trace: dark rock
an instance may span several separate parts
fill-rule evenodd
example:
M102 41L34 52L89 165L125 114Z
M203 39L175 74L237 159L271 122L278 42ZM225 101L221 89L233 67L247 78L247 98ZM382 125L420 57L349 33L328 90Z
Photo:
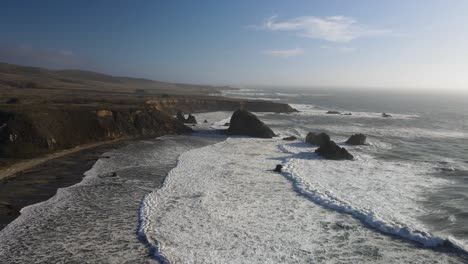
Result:
M230 126L230 123L225 123L224 126Z
M338 114L338 115L342 113L338 111L330 110L332 111L327 111L326 114Z
M185 117L183 112L179 111L178 111L176 115L177 120L178 120L183 123L185 123Z
M366 136L363 134L353 134L346 142L347 144L354 145L364 145L366 142Z
M283 138L283 140L288 141L293 141L297 139L295 136L291 136Z
M188 118L185 120L185 123L193 124L197 124L197 122L194 116L190 114L189 114Z
M351 113L345 113L342 115L350 116L353 114Z
M393 117L391 115L386 113L382 113L382 117L387 118Z
M230 125L226 132L227 134L232 135L245 135L254 137L265 138L271 138L275 136L272 130L261 121L253 114L245 110L236 110L233 114L230 120Z
M345 148L341 147L339 147L334 141L330 141L322 145L314 152L326 159L335 160L351 160L354 158Z
M315 145L321 146L323 144L330 142L330 136L325 133L321 133L317 134L318 133L309 132L306 137L305 142L310 144Z
M279 173L283 172L282 171L282 168L283 166L279 164L277 165L276 165L275 169L272 171Z
M207 123L209 122L205 119L203 123Z
M176 115L177 120L178 120L183 123L196 124L197 124L197 122L194 116L190 114L189 115L187 119L185 117L183 112L179 111L178 111Z

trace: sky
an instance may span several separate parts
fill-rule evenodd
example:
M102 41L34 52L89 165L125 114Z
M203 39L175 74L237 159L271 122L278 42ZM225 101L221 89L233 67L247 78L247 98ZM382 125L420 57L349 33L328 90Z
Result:
M221 85L246 86L348 87L378 89L382 88L451 91L468 91L468 1L462 0L403 0L309 1L281 0L258 1L238 0L234 1L148 0L133 1L43 0L2 0L0 8L0 61L23 65L40 66L55 69L69 68L91 70L116 75L140 77L164 81Z

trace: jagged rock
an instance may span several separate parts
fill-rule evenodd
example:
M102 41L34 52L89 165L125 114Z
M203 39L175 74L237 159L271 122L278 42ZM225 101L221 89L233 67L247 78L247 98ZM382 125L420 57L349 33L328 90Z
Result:
M382 113L382 117L387 118L393 117L391 115L386 113Z
M330 142L330 136L325 133L321 133L317 134L318 133L309 132L306 137L305 142L310 144L315 145L321 146L323 144Z
M364 145L366 142L366 136L363 134L353 134L346 142L347 144L354 145Z
M177 120L178 120L183 123L196 124L197 124L197 122L194 116L190 114L189 115L187 119L185 117L183 112L179 111L178 111L176 115Z
M332 110L328 111L327 110L326 114L339 114L337 115L341 114L341 112Z
M288 141L293 141L297 139L298 138L294 136L291 136L283 138L283 140Z
M271 138L275 135L272 130L261 121L253 114L245 110L236 110L233 114L230 120L230 125L226 132L227 134L232 135L245 135L254 137L265 138Z
M277 165L276 165L275 169L272 171L279 173L283 172L282 171L283 166L279 164Z
M230 126L230 123L225 123L224 126Z
M330 141L322 145L314 152L326 159L335 160L351 160L354 158L345 148L338 146L334 141Z
M188 118L185 120L185 123L193 124L197 124L197 122L194 116L190 114L189 114Z
M179 111L178 111L176 115L177 120L178 120L183 123L185 123L185 117L183 112Z
M207 123L209 122L205 119L203 123Z

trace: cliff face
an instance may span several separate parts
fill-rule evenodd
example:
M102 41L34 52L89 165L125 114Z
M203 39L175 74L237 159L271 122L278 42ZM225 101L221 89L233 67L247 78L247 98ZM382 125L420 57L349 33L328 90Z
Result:
M19 110L0 112L0 157L19 158L31 157L55 150L71 148L79 145L113 139L137 137L155 137L168 134L191 132L192 130L165 113L154 109L118 109L114 110L106 109L97 110L83 109L55 109L47 108L24 111Z
M255 112L282 112L286 113L297 111L286 104L269 102L213 97L173 97L171 98L160 98L146 101L146 105L104 105L52 104L42 105L28 104L8 105L0 108L0 158L28 158L57 150L71 148L81 145L122 138L149 137L155 137L164 135L191 132L192 130L175 119L170 115L180 111L189 113L211 111L234 111L240 108Z
M253 112L268 112L285 113L296 112L297 110L293 109L290 105L283 103L279 103L259 100L255 101L251 100L234 99L214 97L192 98L176 98L162 98L145 101L149 106L155 109L163 110L174 114L178 111L189 113L199 112L220 111L235 111L241 108Z

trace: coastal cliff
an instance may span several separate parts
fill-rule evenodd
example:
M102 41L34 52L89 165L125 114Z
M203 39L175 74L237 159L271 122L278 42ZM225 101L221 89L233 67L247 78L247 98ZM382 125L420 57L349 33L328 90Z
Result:
M116 109L102 109L98 110L88 109L74 109L42 108L38 107L33 109L20 109L0 112L0 157L9 158L28 158L57 150L71 148L85 144L125 138L146 137L155 137L167 134L174 134L191 132L192 130L179 122L166 113L153 109L124 108Z
M149 137L190 132L189 128L172 117L178 111L189 113L217 111L234 111L241 108L254 112L278 112L287 113L297 111L286 104L266 101L226 98L212 95L224 90L236 88L226 87L169 83L135 78L112 76L94 72L74 70L53 70L0 63L0 146L0 166L9 160L29 158L56 151L94 143L126 138Z
M231 98L217 97L204 97L184 97L160 98L147 100L146 104L152 108L165 111L174 114L178 111L189 113L217 111L235 111L242 107L247 110L253 112L266 112L285 113L298 112L288 104L259 100L248 100Z

